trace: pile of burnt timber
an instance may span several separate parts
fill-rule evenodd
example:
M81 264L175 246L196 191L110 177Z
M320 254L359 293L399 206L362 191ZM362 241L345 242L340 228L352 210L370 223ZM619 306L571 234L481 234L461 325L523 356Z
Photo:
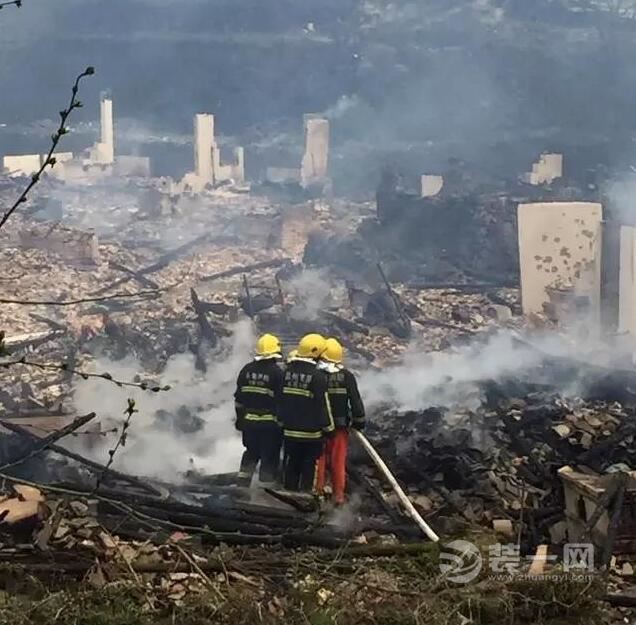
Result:
M177 531L199 537L201 541L210 544L228 544L339 547L369 531L375 536L389 535L403 539L421 535L404 519L396 523L390 519L374 518L353 519L344 527L329 519L312 498L272 491L258 493L262 503L251 503L248 499L257 492L222 484L222 480L203 479L192 476L179 486L121 473L62 447L56 442L81 427L95 417L93 413L76 419L66 427L43 438L14 423L2 422L2 426L14 434L2 437L4 461L0 467L0 475L10 483L24 484L54 497L72 497L92 508L99 526L128 539L146 541L158 533L165 535ZM55 475L51 454L64 457L82 468L74 472L67 471ZM26 518L21 518L22 525L40 527L47 517L38 505ZM31 475L45 473L45 465L49 468L50 478L45 484L26 479ZM53 535L59 528L51 527ZM39 462L38 470L33 465Z
M432 408L422 411L378 415L369 429L369 434L400 480L407 488L426 518L437 524L442 532L446 529L443 518L490 525L498 518L522 523L525 536L530 543L550 542L550 532L555 532L565 521L562 484L557 471L567 464L590 474L601 474L611 469L636 467L636 449L633 444L636 433L636 402L629 389L635 388L636 374L628 371L611 371L571 362L551 359L548 367L545 362L526 378L481 384L482 404L477 410L461 412L447 408ZM575 378L568 377L576 368L578 382L585 378L586 398L565 398L554 389L554 380L560 380L566 389ZM372 467L358 466L359 477L373 485ZM529 382L534 372L536 381Z

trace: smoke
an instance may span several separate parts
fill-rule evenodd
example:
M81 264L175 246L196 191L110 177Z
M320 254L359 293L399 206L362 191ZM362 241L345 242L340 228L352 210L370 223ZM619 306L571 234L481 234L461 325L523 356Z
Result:
M632 171L607 183L605 187L604 192L613 213L613 217L623 224L628 225L636 226L636 172Z
M123 423L128 398L135 399L139 413L134 415L125 446L120 448L115 456L113 467L132 474L150 476L175 482L184 471L195 467L208 474L237 471L243 445L233 426L234 414L233 392L237 372L250 359L255 337L250 321L242 321L235 325L232 340L221 347L221 352L210 357L207 373L202 374L195 369L193 356L180 354L171 359L157 381L162 385L169 384L172 390L156 394L133 388L120 388L103 380L91 379L76 383L74 395L74 407L78 414L96 411L104 430ZM109 372L115 379L132 380L140 371L139 364L130 360L113 362L101 359L95 362L94 372ZM185 414L184 407L193 415L203 420L203 430L190 433L181 432L161 423L156 416L157 410L172 417ZM113 446L119 434L109 434L107 439L95 449L80 448L81 452L104 464L108 458L108 450Z
M541 364L546 357L574 359L583 365L593 363L602 367L611 366L619 360L618 355L600 340L589 337L584 342L574 335L550 333L522 336L515 332L501 331L489 338L485 343L475 341L467 345L443 352L421 352L414 345L405 356L401 364L378 371L364 371L360 377L360 389L369 413L384 407L390 406L400 411L421 410L434 406L452 409L475 410L482 404L483 392L480 384L489 380L501 380L507 377L523 374L528 381L532 380L531 370ZM574 379L549 381L563 396L579 396L584 389L585 381L582 374Z
M332 287L328 277L327 271L322 269L306 269L291 279L288 285L289 290L293 295L296 304L293 310L294 318L310 320L316 319L320 310L324 308L330 303L332 292Z
M363 105L358 95L344 95L339 98L334 105L326 109L322 114L325 117L331 120L339 119L350 113L360 109Z
M616 125L611 134L628 139L635 80L632 62L635 41L627 26L610 33L602 47L595 28L612 26L601 10L591 9L582 16L550 2L524 9L524 3L503 3L492 0L435 0L428 2L371 0L237 1L174 0L32 0L21 9L4 9L0 22L4 32L0 47L0 82L4 93L14 95L0 100L0 122L11 126L54 117L67 98L72 78L88 64L96 65L97 74L81 88L85 111L74 111L73 125L79 127L91 118L100 90L112 87L118 119L140 120L130 139L155 146L183 147L196 110L214 111L223 134L236 135L279 119L286 128L300 128L303 113L322 111L333 121L332 174L340 188L373 184L376 170L389 161L413 174L439 168L452 155L502 174L493 161L511 169L510 159L496 143L529 137L533 131L556 127L576 140L606 135L610 124ZM2 134L3 151L42 152L23 136ZM273 132L258 142L275 150L289 142L284 134ZM528 155L546 148L545 133L532 144L527 140L521 148ZM536 51L534 63L527 63L527 49ZM315 33L306 33L308 23L315 25Z

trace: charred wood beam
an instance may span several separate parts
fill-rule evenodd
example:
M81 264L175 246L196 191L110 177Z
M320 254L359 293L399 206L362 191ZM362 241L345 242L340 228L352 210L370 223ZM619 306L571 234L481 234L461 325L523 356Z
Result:
M109 261L109 266L112 268L122 272L128 274L141 285L148 288L153 289L159 289L159 285L153 281L147 278L142 274L119 263L115 261Z
M605 595L604 600L611 605L617 607L623 607L636 608L636 594L632 589L631 591L619 592L612 593Z
M190 291L192 304L195 312L200 329L202 338L204 339L213 347L217 346L218 338L216 333L206 316L206 310L204 305L199 298L194 288L191 288Z
M353 482L364 488L379 505L381 510L385 513L392 522L398 525L404 521L404 517L392 506L386 500L380 487L354 467L348 467L348 473Z
M199 278L199 282L207 282L242 274L246 274L256 270L281 266L289 262L289 258L283 258L281 259L275 259L252 264L250 265L239 266L213 274Z
M182 525L192 527L205 527L215 532L232 533L239 532L243 534L260 535L272 535L272 526L264 523L258 523L259 519L255 519L251 522L234 520L229 514L228 518L222 517L210 517L199 514L195 514L166 509L159 509L155 507L135 506L135 509L156 519L160 519L169 521L174 524ZM108 504L100 505L100 509L104 509L110 512L116 512Z
M252 320L254 316L254 311L252 299L246 274L243 274L243 285L246 297L246 307L247 305L246 313Z
M363 358L369 363L372 363L375 359L375 354L368 350L364 348L357 346L345 337L344 336L339 339L343 346L348 350L353 353L357 354Z
M101 474L106 470L105 465L101 464L70 451L51 442L46 445L47 449L76 461L90 469ZM165 496L165 491L148 483L140 478L122 473L111 468L108 468L108 477L117 479L141 488L144 490L161 497ZM47 439L39 439L33 434L22 426L12 423L4 421L0 421L2 425L14 433L29 439L41 442L43 442ZM66 427L71 427L72 425Z
M36 437L20 426L4 421L0 420L0 425L13 432L28 437L31 444L25 452L21 450L9 456L0 468L2 470L21 464L48 449L58 440L75 431L96 417L96 413L91 413L74 419L72 423L57 431L52 433L41 439Z
M230 521L239 524L248 524L267 525L269 529L276 528L283 530L305 530L315 519L306 515L300 515L289 510L260 506L240 501L228 501L225 505L217 503L218 497L214 496L214 505L203 500L203 505L197 506L188 504L172 499L163 499L138 493L127 492L121 489L101 488L100 492L107 506L109 499L126 504L151 516L161 515L164 520L171 520L162 513L169 515L184 515L200 521L196 523L186 523L182 521L180 525L205 526L212 528L213 523L217 521L222 522ZM75 491L85 491L87 496L91 493L83 487L72 486Z
M428 318L424 318L418 317L413 320L420 325L427 326L437 327L449 329L456 331L462 334L471 335L477 334L477 331L468 328L434 319Z
M67 326L49 318L38 314L33 313L29 313L29 316L36 321L44 323L50 326L54 330L65 332L67 332L68 328Z
M12 354L27 348L34 348L44 344L61 336L65 333L59 330L52 330L54 331L33 332L35 333L22 334L7 338L4 339L3 343L5 353Z
M100 295L130 281L134 278L142 277L162 270L174 260L185 254L195 247L209 238L209 234L206 233L163 255L154 263L148 266L135 271L133 275L120 279L111 284L104 287L95 292L94 295Z
M321 310L320 313L322 316L336 324L343 332L358 332L368 337L369 332L369 328L354 321L345 318L330 311L325 310Z
M400 320L405 329L410 327L410 320L408 316L405 312L400 299L393 289L380 263L377 263L377 267L389 295L394 303L395 309Z
M301 512L306 513L316 512L319 507L315 497L303 497L293 493L289 493L285 491L281 491L266 487L264 489L267 494Z

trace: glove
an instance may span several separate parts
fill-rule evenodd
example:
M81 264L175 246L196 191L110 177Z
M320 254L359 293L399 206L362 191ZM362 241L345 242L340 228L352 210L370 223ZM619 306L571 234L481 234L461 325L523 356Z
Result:
M240 432L242 432L244 424L245 410L241 407L236 406L236 410L235 429Z
M354 429L361 432L366 428L366 422L363 420L359 421L354 421L353 426L352 424L353 429Z

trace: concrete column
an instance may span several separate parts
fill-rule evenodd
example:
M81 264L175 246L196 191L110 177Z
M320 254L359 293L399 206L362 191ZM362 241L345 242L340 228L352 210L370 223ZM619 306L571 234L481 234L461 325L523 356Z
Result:
M311 115L306 115L304 119L305 137L305 150L301 166L301 181L304 186L313 183L326 181L328 171L328 163L330 132L329 120Z
M619 332L628 332L632 337L636 338L636 228L629 226L622 226L620 232L620 264L619 287Z
M101 95L100 108L101 140L100 162L109 164L114 162L114 133L113 110L113 100L104 93Z
M214 132L214 114L202 114L195 115L194 126L194 133L195 137L194 146L195 173L197 177L206 182L214 182L213 149L215 147Z

